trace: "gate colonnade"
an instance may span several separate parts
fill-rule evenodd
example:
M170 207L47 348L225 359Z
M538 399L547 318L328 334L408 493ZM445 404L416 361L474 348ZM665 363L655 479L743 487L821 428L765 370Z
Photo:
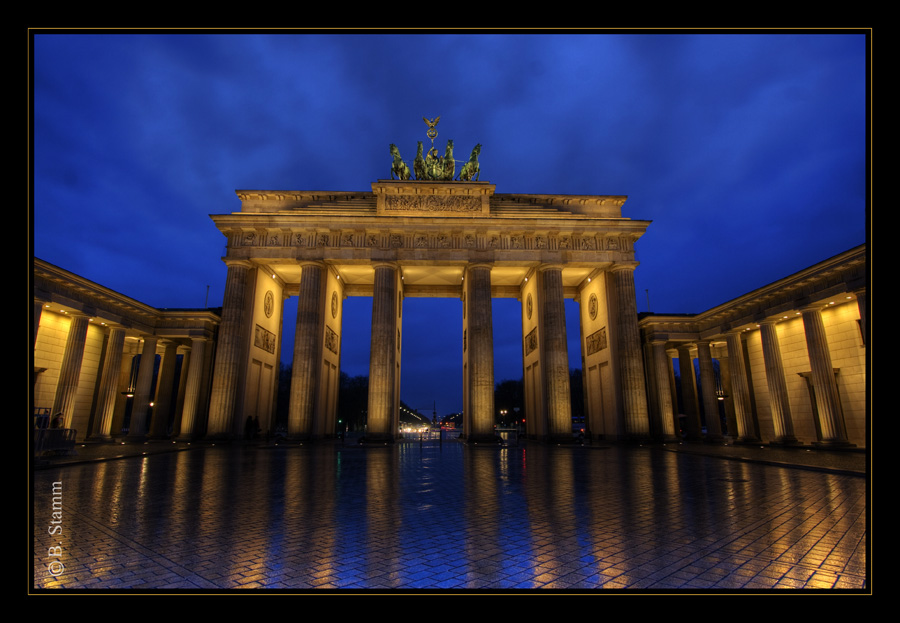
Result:
M367 441L390 442L398 431L403 301L405 297L460 297L463 303L462 321L464 436L472 442L493 439L493 337L491 298L514 297L522 302L523 357L528 435L545 440L571 440L571 422L564 298L580 301L582 358L603 371L585 381L590 432L608 439L643 438L651 434L634 291L634 244L650 223L621 216L625 196L591 196L498 194L489 182L377 181L370 192L289 191L236 191L242 205L239 212L210 216L227 240L225 261L228 271L207 432L209 440L239 435L246 417L257 416L262 423L272 418L274 379L266 386L253 370L278 364L284 299L298 296L288 435L293 440L324 438L335 433L343 305L346 296L373 297Z

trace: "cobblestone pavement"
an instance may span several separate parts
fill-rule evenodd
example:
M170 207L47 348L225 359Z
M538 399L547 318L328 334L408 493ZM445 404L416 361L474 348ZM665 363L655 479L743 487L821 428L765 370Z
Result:
M381 448L322 444L288 448L244 445L194 447L188 451L158 452L187 447L157 445L144 457L140 448L90 447L79 449L78 460L36 468L33 478L33 589L129 589L133 591L228 589L288 589L310 593L330 589L429 593L438 590L564 589L578 593L615 590L660 592L692 590L743 594L781 589L841 589L868 591L865 455L748 448L548 446L531 442L500 448L445 442L405 442Z

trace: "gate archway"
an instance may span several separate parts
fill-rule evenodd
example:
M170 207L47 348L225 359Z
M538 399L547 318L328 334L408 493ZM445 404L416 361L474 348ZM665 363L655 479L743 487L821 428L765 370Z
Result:
M589 427L610 439L647 436L649 425L634 292L634 244L650 223L621 216L625 196L592 196L497 194L491 182L378 180L370 192L236 191L242 206L238 212L210 217L227 239L226 263L228 271L208 429L209 438L234 437L249 414L266 420L271 414L250 413L273 403L255 370L279 362L284 298L297 295L298 303L288 435L297 440L327 437L334 431L340 370L340 350L344 300L348 295L373 297L367 436L372 440L392 441L398 429L404 297L459 297L462 301L464 435L472 442L493 437L493 337L491 299L508 296L521 301L523 361L528 435L545 440L571 439L569 384L564 299L573 297L580 305L583 370L598 369L604 373L585 375Z

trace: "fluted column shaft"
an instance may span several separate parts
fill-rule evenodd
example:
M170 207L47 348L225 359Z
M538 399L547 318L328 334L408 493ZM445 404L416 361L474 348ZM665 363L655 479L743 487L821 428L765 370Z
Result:
M699 341L697 345L702 391L702 400L707 430L706 439L711 441L722 439L722 434L717 397L715 393L715 374L709 341Z
M470 418L470 425L467 437L468 441L494 440L494 371L491 285L491 267L487 265L472 265L466 270L467 342L467 364Z
M794 432L782 359L775 320L765 320L760 324L762 346L769 398L770 407L775 431L775 443L793 443L797 442Z
M36 340L43 308L44 302L35 298L33 301L33 335L32 333L33 342L32 346L34 347L36 343Z
M674 427L674 413L669 376L668 356L666 352L665 341L654 341L652 345L653 363L653 371L656 383L656 402L659 415L659 426L663 439L669 440L676 438Z
M74 412L75 402L80 375L89 321L88 317L80 315L72 315L54 400L52 414L62 413L64 418L64 427L71 428Z
M699 410L699 403L697 396L695 375L690 345L681 344L677 348L679 359L679 363L683 404L686 418L687 440L692 441L702 441L702 434Z
M289 438L299 440L311 437L318 394L318 384L321 366L324 335L324 296L326 281L325 266L320 264L306 263L302 267L295 334L288 429Z
M178 440L188 440L193 439L195 423L200 395L206 338L192 338L191 348L189 356L184 398L180 423L180 428L178 436Z
M244 338L246 308L245 304L250 265L246 262L229 262L222 308L222 320L219 328L209 413L207 437L233 437L235 425L234 417Z
M869 339L866 332L867 328L867 290L860 290L855 292L857 299L857 303L860 316L860 325L862 334L865 340Z
M112 423L118 396L118 386L126 329L119 327L112 327L109 332L105 359L104 359L98 398L97 412L99 423L96 435L97 439L106 440L111 439Z
M830 353L820 309L816 307L809 307L801 310L810 364L823 444L846 444L847 440Z
M626 434L632 437L645 437L649 435L649 419L646 396L644 374L640 346L640 337L637 318L636 303L633 273L634 266L616 265L612 270L615 282L617 303L617 328L620 370L625 414Z
M731 332L725 335L729 356L734 410L738 431L738 440L746 442L755 442L759 441L753 425L749 394L749 388L743 356L743 348L739 332Z
M368 407L366 435L367 441L393 441L394 437L393 423L395 418L395 377L396 371L397 331L399 284L398 268L391 264L380 264L375 266L375 276L373 298Z
M150 436L157 439L167 438L168 433L168 421L171 408L173 386L174 382L178 343L165 339L158 383L156 390Z
M138 371L135 392L133 400L131 416L129 426L129 432L126 439L130 441L142 441L146 439L146 421L149 410L149 405L151 398L150 394L155 364L156 349L158 338L154 336L146 336L144 340Z

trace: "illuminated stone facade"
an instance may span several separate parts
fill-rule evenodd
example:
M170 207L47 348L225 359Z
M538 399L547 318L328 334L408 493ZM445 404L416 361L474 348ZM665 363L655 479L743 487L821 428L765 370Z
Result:
M178 437L188 439L205 434L207 403L217 328L220 320L216 310L156 309L36 258L33 262L34 293L32 335L34 347L32 393L35 411L44 415L62 412L65 427L76 430L76 440L109 440L122 437L135 440Z
M648 373L653 430L661 437L674 437L680 429L687 439L715 441L725 434L739 442L834 447L867 446L866 343L866 249L863 245L697 315L642 314L640 326ZM678 359L680 394L675 393L673 359Z
M602 329L609 337L592 358L605 366L603 374L588 382L588 393L604 397L594 401L605 438L647 437L649 424L633 287L634 245L649 223L621 216L625 196L498 195L489 182L378 181L372 184L372 192L240 191L241 211L211 217L227 240L228 277L209 419L209 439L236 436L247 413L261 414L272 399L257 391L249 371L271 355L254 344L249 333L260 323L281 342L280 315L261 319L262 297L271 291L279 310L285 297L299 296L288 428L288 436L297 440L327 437L335 432L343 300L349 296L373 297L367 439L388 442L398 434L403 301L404 297L457 297L462 300L461 341L463 350L464 436L471 441L493 440L493 337L491 299L510 296L522 302L527 431L533 438L572 440L564 299L591 296L593 315L582 324L591 335Z

